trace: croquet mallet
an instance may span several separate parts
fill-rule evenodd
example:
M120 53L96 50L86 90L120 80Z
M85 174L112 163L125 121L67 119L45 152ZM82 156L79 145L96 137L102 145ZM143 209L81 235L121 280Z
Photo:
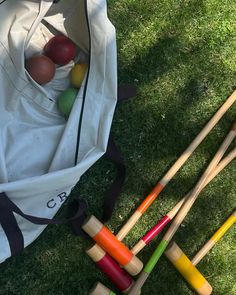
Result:
M201 295L210 294L211 288L202 274L197 270L196 266L206 255L213 247L233 225L236 221L236 210L224 223L215 233L209 240L198 252L191 261L188 258L175 242L172 242L168 248L165 252L166 257L168 258L185 279L196 292Z
M119 266L113 258L100 247L96 244L91 248L86 251L86 252L96 264L100 269L110 280L122 293L128 293L131 287L134 282L131 276L123 269Z
M116 239L116 237L108 230L106 226L101 223L96 217L92 215L83 223L82 228L89 236L95 240L97 244L101 247L126 270L129 274L134 275L138 274L143 268L143 264L140 259L133 254L123 243Z
M131 250L133 254L137 255L140 251L154 239L170 222L175 216L185 201L189 196L191 192L191 190L184 198L175 205L171 211L170 211L158 221L156 225L143 236L135 245ZM216 168L212 171L204 184L203 188L215 177L232 161L236 158L236 148L234 148L225 158L220 161Z
M205 171L201 177L192 191L191 194L181 207L173 221L170 227L167 231L162 240L152 255L136 282L132 287L128 294L132 295L136 295L144 284L150 274L170 242L172 238L178 229L185 217L188 213L199 195L203 187L205 182L209 176L211 172L215 169L218 164L223 156L225 152L235 137L236 135L236 123L234 123L232 127L223 142Z
M125 237L135 224L142 215L160 193L162 189L157 188L164 188L175 174L182 166L189 157L194 151L197 147L214 127L221 118L234 103L236 100L236 90L225 102L218 110L204 127L201 131L189 146L175 163L169 170L165 175L157 184L151 192L145 199L132 216L124 226L120 230L117 234L116 238L121 241ZM86 252L98 265L101 260L102 264L103 262L101 258L106 256L106 252L100 247L97 244L91 248L91 252L89 249ZM139 212L139 208L143 208L143 210ZM99 255L96 255L96 251L97 251ZM127 282L126 278L124 281Z
M129 232L134 226L139 219L146 211L153 202L164 188L175 175L178 171L184 164L198 146L199 145L227 111L233 104L236 100L236 90L231 95L213 116L204 127L191 143L188 147L177 160L174 164L162 178L155 186L147 197L143 201L133 214L119 231L116 236L118 240L122 240Z
M164 176L156 185L148 196L144 200L131 217L123 227L119 231L116 236L117 240L122 241L138 220L160 193L162 190L174 176L187 160L197 147L214 127L218 122L221 118L233 104L236 100L236 90L225 102L213 116L204 127L201 131L191 143L189 146L182 154L174 164L168 171ZM101 251L103 249L99 249L98 246L95 247ZM88 249L87 253L90 251Z

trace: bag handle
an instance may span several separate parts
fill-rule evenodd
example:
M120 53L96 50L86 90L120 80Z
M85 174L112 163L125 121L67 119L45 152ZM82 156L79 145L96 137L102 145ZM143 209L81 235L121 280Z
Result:
M12 256L16 255L22 251L24 247L24 239L21 231L18 225L15 217L13 213L14 213L35 224L39 225L58 224L62 224L71 221L71 222L82 219L84 220L84 214L86 210L87 206L86 202L83 200L79 200L79 206L77 206L77 211L74 216L68 219L63 220L44 218L34 216L23 213L21 209L14 203L13 203L5 193L0 193L0 223L5 233L8 240Z
M87 203L82 199L73 200L69 206L70 211L70 218L62 220L45 218L33 216L25 213L13 202L9 198L4 192L0 194L0 223L5 233L8 240L12 257L21 252L24 248L24 239L15 217L14 213L35 224L40 225L61 224L70 222L73 230L76 235L85 236L87 235L82 231L81 227L86 217ZM110 219L117 199L125 179L125 166L119 151L110 136L107 147L106 157L114 163L118 171L116 179L113 182L110 188L105 195L103 209L103 216L102 218L104 222Z
M135 97L137 94L137 87L135 85L131 84L122 84L124 85L119 85L118 88L118 103L122 102L128 99Z
M104 222L108 221L111 217L115 206L115 204L122 189L125 180L126 174L126 169L121 153L117 147L114 140L110 134L107 149L105 155L106 158L113 162L117 170L117 175L115 179L108 190L105 194L104 198L103 211L102 221ZM137 87L132 84L125 84L123 85L119 85L118 90L118 104L137 95Z

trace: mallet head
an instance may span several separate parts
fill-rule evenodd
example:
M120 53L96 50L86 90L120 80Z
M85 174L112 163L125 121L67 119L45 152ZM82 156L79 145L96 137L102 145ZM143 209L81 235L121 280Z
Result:
M102 248L125 269L128 273L132 275L136 275L142 270L143 264L138 258L120 241L94 216L90 216L85 222L82 226L82 229L91 237L96 241L98 245Z
M99 282L97 283L96 284L90 292L89 295L117 295L101 283Z
M90 257L96 264L107 276L115 285L122 293L128 293L128 292L131 287L133 283L133 280L131 276L122 269L120 267L105 251L96 244L93 247L89 248L86 252Z
M208 295L212 293L212 287L204 277L197 269L183 252L178 246L176 243L172 242L168 248L165 252L165 254L175 267L181 274L194 290L200 295Z

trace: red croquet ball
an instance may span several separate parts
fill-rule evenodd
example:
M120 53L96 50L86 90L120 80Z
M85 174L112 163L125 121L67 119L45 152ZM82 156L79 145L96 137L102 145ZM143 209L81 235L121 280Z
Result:
M55 65L52 61L51 59L44 55L36 55L26 60L25 65L26 68L31 77L40 85L45 84L52 80L55 74Z
M49 40L47 44L44 47L44 51L45 55L49 57L54 63L60 65L64 65L68 63L73 59L75 58L76 54L76 45L67 37L63 35L57 35Z

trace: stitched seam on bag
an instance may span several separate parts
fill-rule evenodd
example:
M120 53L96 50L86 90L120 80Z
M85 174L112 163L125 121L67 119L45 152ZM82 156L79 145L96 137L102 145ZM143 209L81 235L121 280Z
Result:
M38 91L38 88L36 87L42 87L38 84L37 86L33 83L36 83L31 77L32 81L25 80L21 75L20 77L19 71L18 71L16 66L14 62L11 57L10 53L1 41L0 42L0 43L7 54L7 55L11 61L13 65L15 70L19 75L18 77L25 82L26 82L26 84L22 90L17 89L17 88L7 71L0 62L0 65L4 70L7 74L9 78L9 79L14 86L15 89L26 96L27 98L28 96L23 91L27 86L31 86L36 90ZM55 104L55 103L50 97L45 94L44 94L47 99L51 101L51 102ZM32 101L36 101L34 100L31 98ZM56 112L52 112L50 113L54 113ZM37 104L39 105L38 102ZM43 106L42 108L44 109Z
M8 78L8 80L12 85L14 88L18 93L18 94L22 94L25 98L30 100L31 101L35 103L41 108L45 111L50 114L55 114L59 116L60 116L60 114L56 112L50 111L46 108L45 108L41 105L39 103L38 104L36 100L32 99L29 95L24 92L25 87L21 90L17 88L17 87L13 82L5 68L0 64L0 66L6 74ZM29 86L30 83L29 83L25 86Z
M45 107L44 107L35 100L30 97L29 95L24 92L23 93L24 88L20 93L27 99L28 99L36 104L38 105L36 106L38 106L45 111L50 114L55 114L61 117L63 117L63 115L61 115L57 112L50 111Z
M28 78L33 80L31 82L30 80L26 86L32 86L36 91L40 91L39 90L38 88L42 88L43 90L43 87L35 81L34 82L33 78L29 77L31 78ZM56 104L56 102L49 97L49 96L44 93L43 93L46 99L48 99L52 104ZM31 98L31 100L37 103L38 104L36 101ZM37 83L37 85L33 84L36 83ZM26 88L25 86L23 90ZM28 96L25 94L24 92L25 96ZM43 91L42 89L41 91Z
M33 83L36 83L31 77L32 81L26 80L19 74L22 74L18 71L16 66L12 58L11 57L10 53L7 49L5 45L0 40L0 43L7 54L13 65L15 69L15 70L18 74L20 79L27 83L24 87L24 90L27 85L33 86L38 92L38 89L37 87L41 88L39 87L41 87L38 83L37 86ZM52 102L56 103L50 98L50 97L44 94L46 98ZM26 96L29 97L23 92L21 90L20 93L22 93ZM13 82L10 77L9 74L8 76L12 83L13 83ZM37 16L33 24L35 23L35 22L38 18L38 16ZM16 87L14 84L16 90L18 90L19 91ZM33 101L35 100L30 99ZM55 112L50 112L53 113ZM25 48L24 49L25 51ZM24 68L25 70L25 67Z
M88 7L88 2L89 1L85 0L84 5L84 9L86 16L86 21L89 39L89 60L88 64L89 64L88 70L86 78L86 82L85 82L83 91L82 102L80 113L80 119L79 119L76 144L75 157L74 165L76 166L80 162L79 160L79 156L80 150L79 150L81 142L81 136L84 113L84 110L87 96L88 92L88 87L89 79L91 68L92 45L91 32L91 27L89 18Z
M22 93L23 89L22 90L18 89L16 85L15 85L10 77L9 73L7 71L3 66L1 63L0 66L6 74L8 78L9 82L11 82L11 83L14 87L19 93Z
M45 111L50 114L54 114L61 115L57 112L49 111L48 108L44 107L37 102L36 100L32 99L29 95L25 93L25 88L31 86L37 91L39 91L36 85L35 85L29 81L25 80L19 75L19 78L26 83L23 88L24 89L19 89L10 75L3 65L0 62L0 66L1 68L5 73L7 77L7 79L18 93L18 94L22 94L25 98L29 99L35 103ZM16 66L11 57L9 53L1 41L0 42L7 55L11 61L14 68L17 73L18 73ZM56 103L49 98L49 97L44 94L47 99L53 104L55 104Z
M16 71L19 76L20 79L27 83L28 83L30 82L26 80L19 74L22 74L18 72L20 71L18 71L16 66L12 58L11 57L10 53L5 46L3 42L2 44L1 40L0 43L6 52L12 63L13 64Z

